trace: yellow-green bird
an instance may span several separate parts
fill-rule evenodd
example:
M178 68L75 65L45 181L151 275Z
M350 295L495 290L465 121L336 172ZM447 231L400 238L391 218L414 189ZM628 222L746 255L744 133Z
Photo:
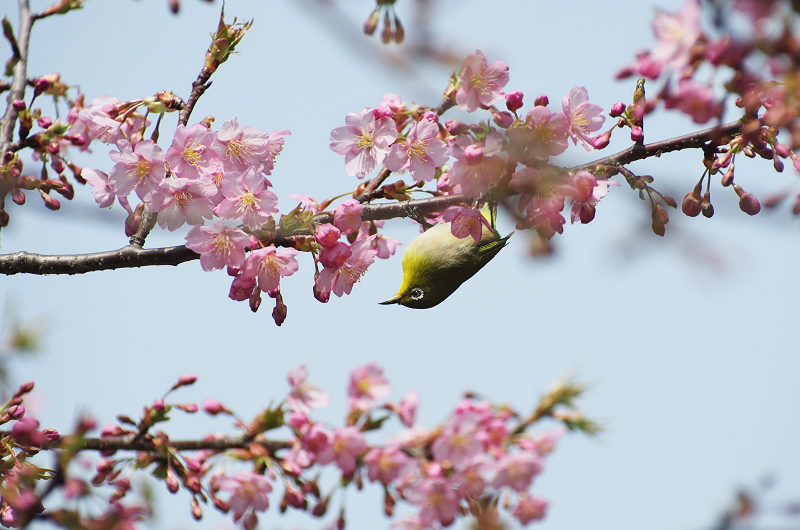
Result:
M407 307L422 309L436 306L447 298L463 283L474 275L498 254L506 244L511 234L501 238L497 231L484 225L480 242L476 244L472 236L459 239L452 235L450 222L435 225L413 240L405 250L402 260L403 276L402 284L397 295L381 304L399 304ZM489 208L485 208L482 213L489 219L490 213Z

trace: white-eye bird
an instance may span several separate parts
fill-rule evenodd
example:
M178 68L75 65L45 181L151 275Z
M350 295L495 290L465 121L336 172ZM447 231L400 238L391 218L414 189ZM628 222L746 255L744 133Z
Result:
M460 239L451 234L451 222L434 225L412 241L405 250L402 260L403 276L401 287L397 295L379 304L383 305L394 304L421 309L434 307L446 299L462 284L493 259L506 244L511 235L501 238L496 230L483 225L481 241L477 245L471 235ZM481 212L488 219L495 216L487 207Z

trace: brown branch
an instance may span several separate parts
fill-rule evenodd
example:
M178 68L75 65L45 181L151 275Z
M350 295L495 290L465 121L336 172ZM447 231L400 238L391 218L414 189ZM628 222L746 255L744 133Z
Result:
M96 253L73 255L45 255L29 253L24 251L0 256L0 274L11 275L19 273L36 274L79 274L101 270L107 270L157 265L177 265L184 262L198 259L199 255L184 246L144 249L128 246L118 250Z
M162 452L165 444L160 440L156 443L152 438L135 439L129 438L83 438L76 447L74 436L64 436L59 439L45 442L42 446L43 449L67 449L73 451L131 451ZM254 439L248 436L230 438L230 437L199 440L182 440L165 442L167 447L180 451L195 451L204 450L223 451L233 449L245 449L251 444L261 445L272 454L280 450L290 448L292 444L285 441L277 441L260 438ZM12 434L6 431L0 431L0 439Z
M20 55L19 60L15 66L10 90L7 99L7 107L5 113L0 121L0 131L3 135L0 139L0 154L5 153L12 141L14 126L19 115L13 104L14 100L23 99L26 85L28 47L30 34L34 20L30 13L28 0L19 0L19 28L17 40Z

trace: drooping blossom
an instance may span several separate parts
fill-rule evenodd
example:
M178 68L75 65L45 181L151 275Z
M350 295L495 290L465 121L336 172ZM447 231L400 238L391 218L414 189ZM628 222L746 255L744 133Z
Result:
M230 476L220 475L216 477L216 482L222 491L231 492L229 504L233 512L233 521L238 522L250 509L254 515L254 512L265 512L269 506L268 493L272 492L272 485L267 477L249 472L237 472Z
M413 177L418 180L431 181L435 175L435 169L448 161L450 154L450 149L443 141L436 138L439 133L438 124L426 119L411 124L406 141L393 144L385 160L386 167L394 172L409 169Z
M122 139L117 142L118 151L110 151L109 156L115 163L109 174L108 183L117 196L125 197L135 190L139 198L143 199L147 193L155 189L162 183L166 176L165 155L162 149L151 140L142 140L133 147L127 139Z
M526 220L530 227L535 227L541 236L548 240L556 233L562 233L565 220L561 213L565 204L565 198L575 196L577 192L575 182L568 176L556 170L543 168L541 172L533 168L525 167L513 172L509 187L521 194L518 203L518 209L520 213L526 212ZM524 227L518 223L519 228Z
M278 199L276 195L267 189L267 180L260 174L251 168L243 173L231 172L225 175L222 187L222 193L224 200L218 204L214 210L215 215L226 219L241 220L246 227L253 230L260 229L274 214L278 213Z
M363 206L357 199L349 199L342 202L334 211L334 225L345 234L349 234L359 229L361 225L361 214L363 210Z
M339 428L334 430L332 440L329 446L323 451L317 455L317 463L324 464L335 462L346 478L353 475L357 465L357 458L367 450L367 445L363 435L358 428L350 426Z
M220 162L218 153L212 148L216 135L203 124L199 123L194 125L187 129L183 124L179 125L175 132L172 143L166 153L166 159L170 166L170 170L178 176L184 178L195 179L202 175L211 175L216 171Z
M701 124L705 123L711 119L720 115L722 108L721 103L716 99L712 87L706 84L695 81L691 79L682 79L679 83L677 92L673 93L666 99L665 104L666 108L676 108L690 116L695 123Z
M493 480L492 485L496 490L506 486L518 491L525 491L529 487L533 480L534 476L541 472L543 465L541 458L536 454L520 452L504 456L497 464L497 474Z
M408 501L420 506L419 517L427 526L439 522L444 526L449 526L454 520L459 508L459 497L452 485L447 479L440 477L424 478L412 485L406 493Z
M103 208L109 207L114 203L116 196L108 183L108 175L102 171L89 168L84 168L81 172L81 176L85 179L88 184L92 186L96 202Z
M519 520L522 525L526 525L533 520L540 520L544 518L546 514L548 506L548 502L546 500L536 497L521 496L512 514Z
M471 113L481 106L488 107L503 99L504 95L502 88L509 82L508 65L500 60L488 66L485 55L479 50L467 56L462 64L461 75L461 85L456 94L456 102L461 109Z
M204 223L203 218L212 219L214 207L211 197L217 194L217 187L211 180L205 177L195 179L177 178L165 179L158 188L151 191L143 198L148 211L159 213L158 222L161 227L174 231L185 223L192 225L199 225Z
M456 206L449 206L442 212L442 219L447 222L451 222L451 232L454 237L461 239L471 236L477 245L481 240L484 227L491 231L492 229L487 219L483 216L481 212L471 208Z
M376 220L368 222L362 222L356 239L364 239L372 235L376 235L372 241L371 246L377 252L376 257L382 259L387 259L395 253L397 247L403 244L394 239L377 232L377 228L382 228L385 222L384 220Z
M597 178L589 172L583 171L577 173L573 176L578 192L572 197L571 220L572 224L578 219L585 224L589 222L594 218L596 205L607 193L610 185L620 185L619 182L608 180L607 177Z
M214 136L212 146L219 156L224 171L234 171L242 173L251 167L260 172L265 169L267 160L272 156L267 147L269 135L251 126L240 126L236 116L225 122L222 127Z
M368 468L368 477L372 482L379 481L387 486L398 478L412 462L411 458L403 451L401 445L396 444L390 444L385 447L375 447L369 450L364 457L364 461Z
M377 399L385 398L391 390L391 386L388 380L384 377L382 368L375 363L370 363L355 368L351 371L350 378L350 382L348 386L348 401L350 410L366 410L374 407Z
M391 118L377 116L373 110L368 107L359 113L348 113L345 126L338 127L331 132L330 147L336 153L345 155L345 168L348 175L362 178L373 171L380 164L384 161L391 145L397 138L396 124Z
M238 227L226 225L223 220L218 220L207 226L194 226L186 236L186 247L200 254L201 267L206 271L221 269L225 267L240 268L243 264L246 256L245 249L250 243L250 237Z
M88 133L87 144L93 139L97 139L104 143L115 144L126 137L123 130L121 122L116 120L118 106L122 103L117 99L108 95L103 95L93 99L91 105L80 110L78 114L78 120L84 124Z
M340 297L345 294L350 294L355 283L359 280L374 261L377 251L371 247L374 235L366 239L357 241L350 248L350 257L343 262L341 266L333 268L326 266L316 279L315 287L322 297L326 294L329 296L331 292Z
M244 274L253 277L258 277L258 285L263 292L272 291L278 287L281 277L290 276L298 270L299 266L295 256L300 252L294 248L285 248L278 251L275 246L270 246L252 251L245 261Z
M318 226L315 232L315 240L324 248L332 248L336 246L341 236L341 232L334 224L324 223Z
M470 134L459 135L452 143L452 155L456 158L456 162L451 166L448 172L449 184L453 186L460 186L462 191L466 196L475 198L481 196L487 192L490 184L498 182L505 172L508 155L503 150L503 137L496 132L490 132L482 141L478 141Z
M328 406L329 401L329 394L308 382L308 370L303 363L290 371L287 378L291 389L290 393L286 400L287 404L292 410L306 414L310 413L311 408L316 408Z
M591 152L595 149L592 144L593 137L588 134L601 128L605 118L602 108L598 105L589 103L588 93L585 87L572 87L569 94L564 96L562 103L562 109L568 120L568 133L576 146L579 141L586 150Z

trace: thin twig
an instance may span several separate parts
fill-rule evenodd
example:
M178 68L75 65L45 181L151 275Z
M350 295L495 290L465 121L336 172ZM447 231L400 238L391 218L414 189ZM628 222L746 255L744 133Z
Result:
M19 60L14 68L13 78L7 101L7 107L4 115L0 121L0 131L2 131L2 138L0 142L0 154L5 153L12 141L14 127L18 116L18 112L13 105L14 100L23 99L26 85L28 47L30 34L34 20L31 16L28 0L19 0L19 29L17 39L20 55Z

